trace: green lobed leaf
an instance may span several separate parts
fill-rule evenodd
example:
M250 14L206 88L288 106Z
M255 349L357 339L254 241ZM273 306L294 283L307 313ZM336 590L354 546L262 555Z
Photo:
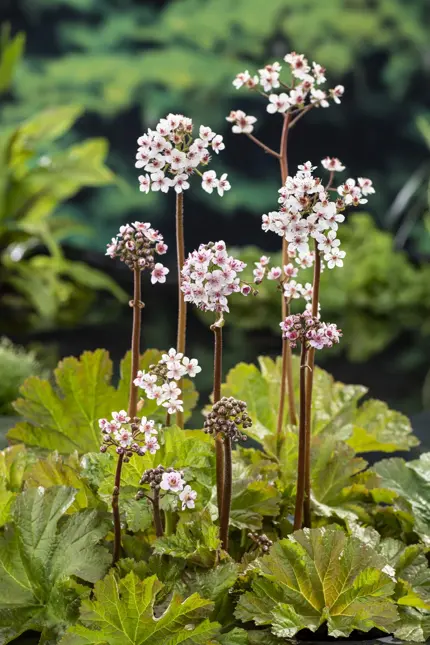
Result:
M122 645L126 642L132 645L205 645L216 632L218 625L209 621L205 616L211 608L211 603L194 594L183 601L176 593L160 616L156 606L157 596L164 585L154 576L141 580L131 571L125 578L118 580L114 572L110 572L103 580L96 583L94 600L84 600L81 610L80 623L70 628L68 632L61 641L61 645L93 645L97 644Z
M252 566L255 572L251 592L247 592L240 598L236 611L236 617L245 622L252 620L258 625L270 625L274 635L284 638L291 638L301 629L305 627L315 632L321 624L327 623L329 634L336 637L347 637L355 629L366 632L375 627L385 631L392 630L397 619L397 613L393 600L394 584L390 577L382 571L386 561L372 549L356 538L348 537L337 527L324 528L298 531L288 538L275 543L269 554L256 561Z
M160 555L169 555L175 558L181 558L188 561L189 563L204 567L210 567L214 565L220 544L218 527L213 522L208 512L204 512L199 514L193 514L191 520L180 520L177 526L175 534L157 539L154 545L154 553Z
M410 463L406 463L402 458L395 458L385 459L375 464L372 468L380 477L383 486L394 491L406 501L407 505L411 508L414 518L414 529L426 544L430 545L430 478L427 474L425 478L425 464L428 463L428 457L423 456L420 460Z
M79 358L69 357L62 360L54 372L55 386L47 380L35 376L27 379L20 389L21 397L15 402L14 407L24 420L19 422L9 431L8 436L12 441L21 441L28 445L57 451L61 454L69 454L76 451L81 454L98 450L101 442L101 435L98 423L99 418L110 417L113 411L128 408L130 359L128 354L122 362L122 377L116 389L112 384L113 365L107 350L99 349L92 352L84 352ZM198 400L193 384L185 378L184 385L184 398L187 417ZM140 416L151 416L158 421L165 421L165 409L156 411L155 401L146 401L139 412ZM147 350L141 357L141 368L147 367L161 354L156 350ZM187 448L191 452L191 442Z
M76 621L76 612L80 597L87 592L87 588L76 584L72 578L76 577L88 582L94 582L103 576L109 566L110 558L108 552L97 544L107 533L110 524L96 511L85 511L63 518L66 512L74 502L75 490L67 487L54 487L46 490L41 487L29 489L18 497L14 506L12 525L7 527L4 536L0 538L0 643L8 643L28 629L39 631L52 630L59 635L70 622Z

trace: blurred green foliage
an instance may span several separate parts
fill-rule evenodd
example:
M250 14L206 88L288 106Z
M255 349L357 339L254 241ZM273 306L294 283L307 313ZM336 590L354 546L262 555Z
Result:
M8 287L1 304L27 312L32 328L46 328L63 323L76 323L92 303L95 290L105 289L120 300L125 300L125 294L109 276L83 263L67 260L60 244L69 237L86 230L70 218L58 216L57 208L85 187L102 186L113 182L113 174L105 165L107 142L100 138L90 138L73 145L65 146L58 144L58 140L68 133L82 113L82 108L77 106L62 106L41 111L17 126L0 130L0 244L2 248L0 259L0 281ZM18 61L23 49L23 38L21 34L9 40L7 30L3 30L0 69L0 88L6 89L12 78L14 64Z
M0 339L0 369L2 376L0 380L0 415L15 415L16 413L11 403L18 398L20 388L23 383L28 377L43 374L43 370L36 357L35 353L24 349L15 345L8 339L4 337Z
M329 130L329 140L341 137L353 120L366 122L367 132L375 131L382 122L392 124L391 130L411 144L418 142L418 133L407 124L428 111L420 88L427 72L428 32L426 20L427 0L332 0L325 2L318 0L273 0L269 4L256 0L177 0L142 3L137 0L46 0L35 3L28 0L16 0L21 15L40 30L49 29L55 33L55 45L35 41L34 52L21 67L14 86L14 100L2 108L2 117L7 122L14 122L48 106L77 103L103 119L96 123L112 140L112 163L119 174L127 179L122 192L108 189L87 202L87 211L95 227L115 232L118 216L137 209L142 202L135 190L137 174L132 166L136 136L168 111L182 111L220 131L230 130L224 117L235 106L264 115L264 106L255 98L236 92L231 83L236 73L245 68L256 69L270 59L280 58L289 50L296 49L321 62L329 71L332 82L346 82L348 89L345 108L329 113L320 110L312 119ZM252 191L244 178L245 166L239 163L232 182L234 189L216 205L228 214L239 208L259 213L264 208L275 180L271 164L254 173ZM381 212L377 214L380 222L392 198L415 169L414 154L406 158L399 146L395 146L381 168L368 158L360 168L360 174L371 175L385 187L377 198ZM145 206L161 218L165 201L152 194L146 198ZM255 149L251 158L256 170L263 158ZM195 197L207 204L209 198L200 191ZM112 123L119 127L122 137L112 132ZM230 145L238 143L238 138L230 137ZM402 115L399 129L397 109Z
M412 331L417 336L430 334L430 265L414 266L405 253L394 249L391 234L377 228L369 214L353 214L339 230L342 247L347 253L343 269L326 270L322 273L320 298L324 321L335 321L343 331L342 342L336 347L337 351L346 351L348 358L353 361L364 361L384 349L404 330ZM257 299L236 297L229 316L229 323L244 329L260 329L269 328L279 335L280 307L280 297L275 283L265 280L258 287ZM252 280L252 268L264 251L255 247L246 247L236 252L248 265L243 278ZM299 272L298 280L302 283L312 282L312 268ZM303 298L292 302L293 311L303 311ZM280 254L271 254L271 266L281 266Z

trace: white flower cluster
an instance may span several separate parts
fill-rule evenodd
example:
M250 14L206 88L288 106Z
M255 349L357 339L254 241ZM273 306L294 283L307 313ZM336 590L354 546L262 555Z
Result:
M160 488L165 491L177 493L179 492L179 497L182 506L182 510L191 509L195 508L195 501L197 497L197 492L193 490L190 485L185 485L186 483L181 472L173 470L169 472L164 472L160 484Z
M249 295L253 289L247 284L242 282L237 276L247 265L241 261L227 254L225 241L220 241L204 245L200 245L198 249L189 254L182 269L182 281L181 288L184 294L185 301L191 302L204 311L228 312L228 296L235 292L240 292L244 295Z
M280 78L282 67L280 63L276 61L259 70L257 75L251 75L248 70L238 74L232 83L237 90L244 86L252 90L257 91L268 99L267 112L284 114L288 111L292 111L296 114L312 107L329 107L330 99L339 104L345 88L340 84L326 92L318 87L326 82L325 69L314 61L311 66L304 55L291 52L285 56L284 60L289 67L289 83L283 82ZM256 119L240 110L231 112L227 120L234 123L233 133L251 133ZM276 93L272 90L281 90Z
M135 385L143 389L148 399L155 400L159 406L166 407L169 414L173 414L179 411L183 412L183 400L180 398L182 394L177 382L185 376L193 378L202 370L196 358L190 359L181 353L177 353L175 349L171 348L167 354L163 354L159 363L147 372L139 370L137 376L134 380Z
M313 258L309 246L310 237L318 242L318 250L322 255L329 269L343 266L344 251L340 250L340 241L337 237L338 225L346 219L342 213L347 205L356 206L367 202L365 196L373 193L372 181L360 177L357 184L354 179L349 179L336 190L329 187L324 188L320 179L313 176L314 167L309 161L300 166L296 175L287 177L286 183L279 191L280 210L263 215L263 231L272 231L288 240L288 252L297 256L298 263L302 266L311 266ZM340 195L335 201L329 199L332 190ZM339 160L335 160L339 167Z
M99 419L99 426L102 432L104 443L101 448L101 452L106 452L108 445L115 445L117 454L134 452L142 456L148 452L153 455L160 447L158 443L157 430L155 426L155 422L144 417L140 419L135 418L133 421L124 409L118 412L113 412L111 421L105 418Z
M150 191L161 191L167 193L171 187L179 194L190 188L189 179L192 174L199 174L202 180L202 189L211 194L215 188L220 196L230 189L227 174L223 174L218 178L212 169L201 173L199 166L204 168L209 164L212 151L217 154L225 148L222 136L212 131L210 127L200 125L198 137L193 138L193 123L191 119L179 114L168 114L166 118L161 119L154 130L150 129L137 140L139 146L136 156L135 168L142 168L147 174L139 176L140 190L146 193Z

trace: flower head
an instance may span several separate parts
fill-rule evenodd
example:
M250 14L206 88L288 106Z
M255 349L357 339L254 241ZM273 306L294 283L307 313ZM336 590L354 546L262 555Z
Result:
M202 245L196 250L189 254L185 262L181 273L182 277L181 288L184 294L185 301L193 303L202 310L220 312L228 311L228 298L232 293L241 291L241 282L237 274L243 271L246 265L228 254L223 241Z
M176 492L182 491L184 487L184 481L181 473L177 471L173 470L171 472L167 472L163 473L161 482L160 483L160 487L162 490Z
M179 498L182 503L182 510L186 510L187 508L192 509L195 507L195 501L197 497L197 492L191 489L191 485L186 485L183 490L179 495Z
M202 125L199 129L199 137L193 137L193 121L181 114L168 114L166 118L161 119L154 130L150 129L137 140L138 146L135 164L136 168L142 168L145 173L139 176L140 190L145 193L151 191L160 191L166 193L172 188L179 194L190 188L190 180L193 174L202 175L201 168L206 168L210 161L211 151L219 154L225 147L222 136L212 131L210 127ZM223 190L228 190L230 186L227 181ZM202 182L202 187L206 191L206 183ZM223 192L217 191L222 196Z
M167 250L167 246L164 242L163 236L148 223L137 221L130 224L121 226L118 234L107 246L107 250L106 255L112 258L117 257L127 265L131 269L149 270L153 272L156 267L163 267L160 263L155 263L154 254L164 254ZM164 275L168 273L168 269L164 269ZM150 280L154 283L158 280Z

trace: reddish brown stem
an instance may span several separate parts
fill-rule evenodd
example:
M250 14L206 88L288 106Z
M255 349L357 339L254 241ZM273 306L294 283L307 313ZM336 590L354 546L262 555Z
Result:
M135 417L137 413L138 393L138 388L133 384L139 368L140 354L141 318L141 310L143 307L141 300L141 271L138 267L134 269L134 291L133 300L129 302L133 310L133 323L131 353L131 367L129 397L128 414L131 418ZM117 562L120 556L121 546L121 532L119 500L121 481L121 476L124 454L119 454L115 476L114 489L112 495L112 507L114 530L113 565Z
M279 159L280 159L280 153L278 153L265 144L263 142L253 135L249 133L246 133L246 136L249 138L260 147L267 153Z
M305 108L292 120L290 124L290 128L294 127L298 121L314 107L313 104L311 105L309 105Z
M220 537L222 548L226 551L228 551L228 545L229 521L231 504L232 488L232 449L230 437L224 437L224 481L223 498L220 521Z
M289 421L292 425L296 425L297 421L293 380L292 359L292 354L290 345L288 339L283 339L282 346L282 360L280 390L277 425L278 446L284 421L285 399L288 391L288 399ZM288 174L288 163L287 148L290 117L288 112L284 117L283 129L282 130L279 156L282 184L285 184ZM288 242L283 237L282 248L282 267L288 264ZM289 305L282 292L282 320L288 315Z
M306 441L305 466L305 489L304 512L304 527L311 527L311 514L310 503L311 487L310 464L311 431L312 421L312 404L313 382L313 377L315 350L314 347L309 349L307 363L309 367L306 377L306 423L305 427ZM317 318L318 312L318 307L320 286L321 266L321 258L317 247L318 243L315 239L315 258L313 284L312 307L312 315Z
M176 351L185 354L186 340L186 325L187 307L181 287L181 273L185 260L184 229L183 204L183 193L177 193L176 198L176 235L177 257L178 287L178 315L177 338L177 344ZM177 423L180 428L184 428L184 417L183 412L177 411L176 418ZM182 392L183 386L182 380L177 383Z
M306 343L303 341L301 349L300 374L300 404L299 427L298 465L297 474L297 484L296 499L294 521L294 530L302 529L304 507L305 487L305 464L306 442L306 397L306 362L307 354Z
M213 325L212 329L214 333L214 375L213 402L216 403L220 400L221 396L222 366L222 326ZM221 519L224 494L224 447L221 435L218 432L215 437L216 465L216 475L217 501L219 518Z
M161 517L160 506L159 501L160 503L160 493L158 489L154 489L154 494L152 502L153 508L153 515L156 534L157 537L163 537L163 527Z

